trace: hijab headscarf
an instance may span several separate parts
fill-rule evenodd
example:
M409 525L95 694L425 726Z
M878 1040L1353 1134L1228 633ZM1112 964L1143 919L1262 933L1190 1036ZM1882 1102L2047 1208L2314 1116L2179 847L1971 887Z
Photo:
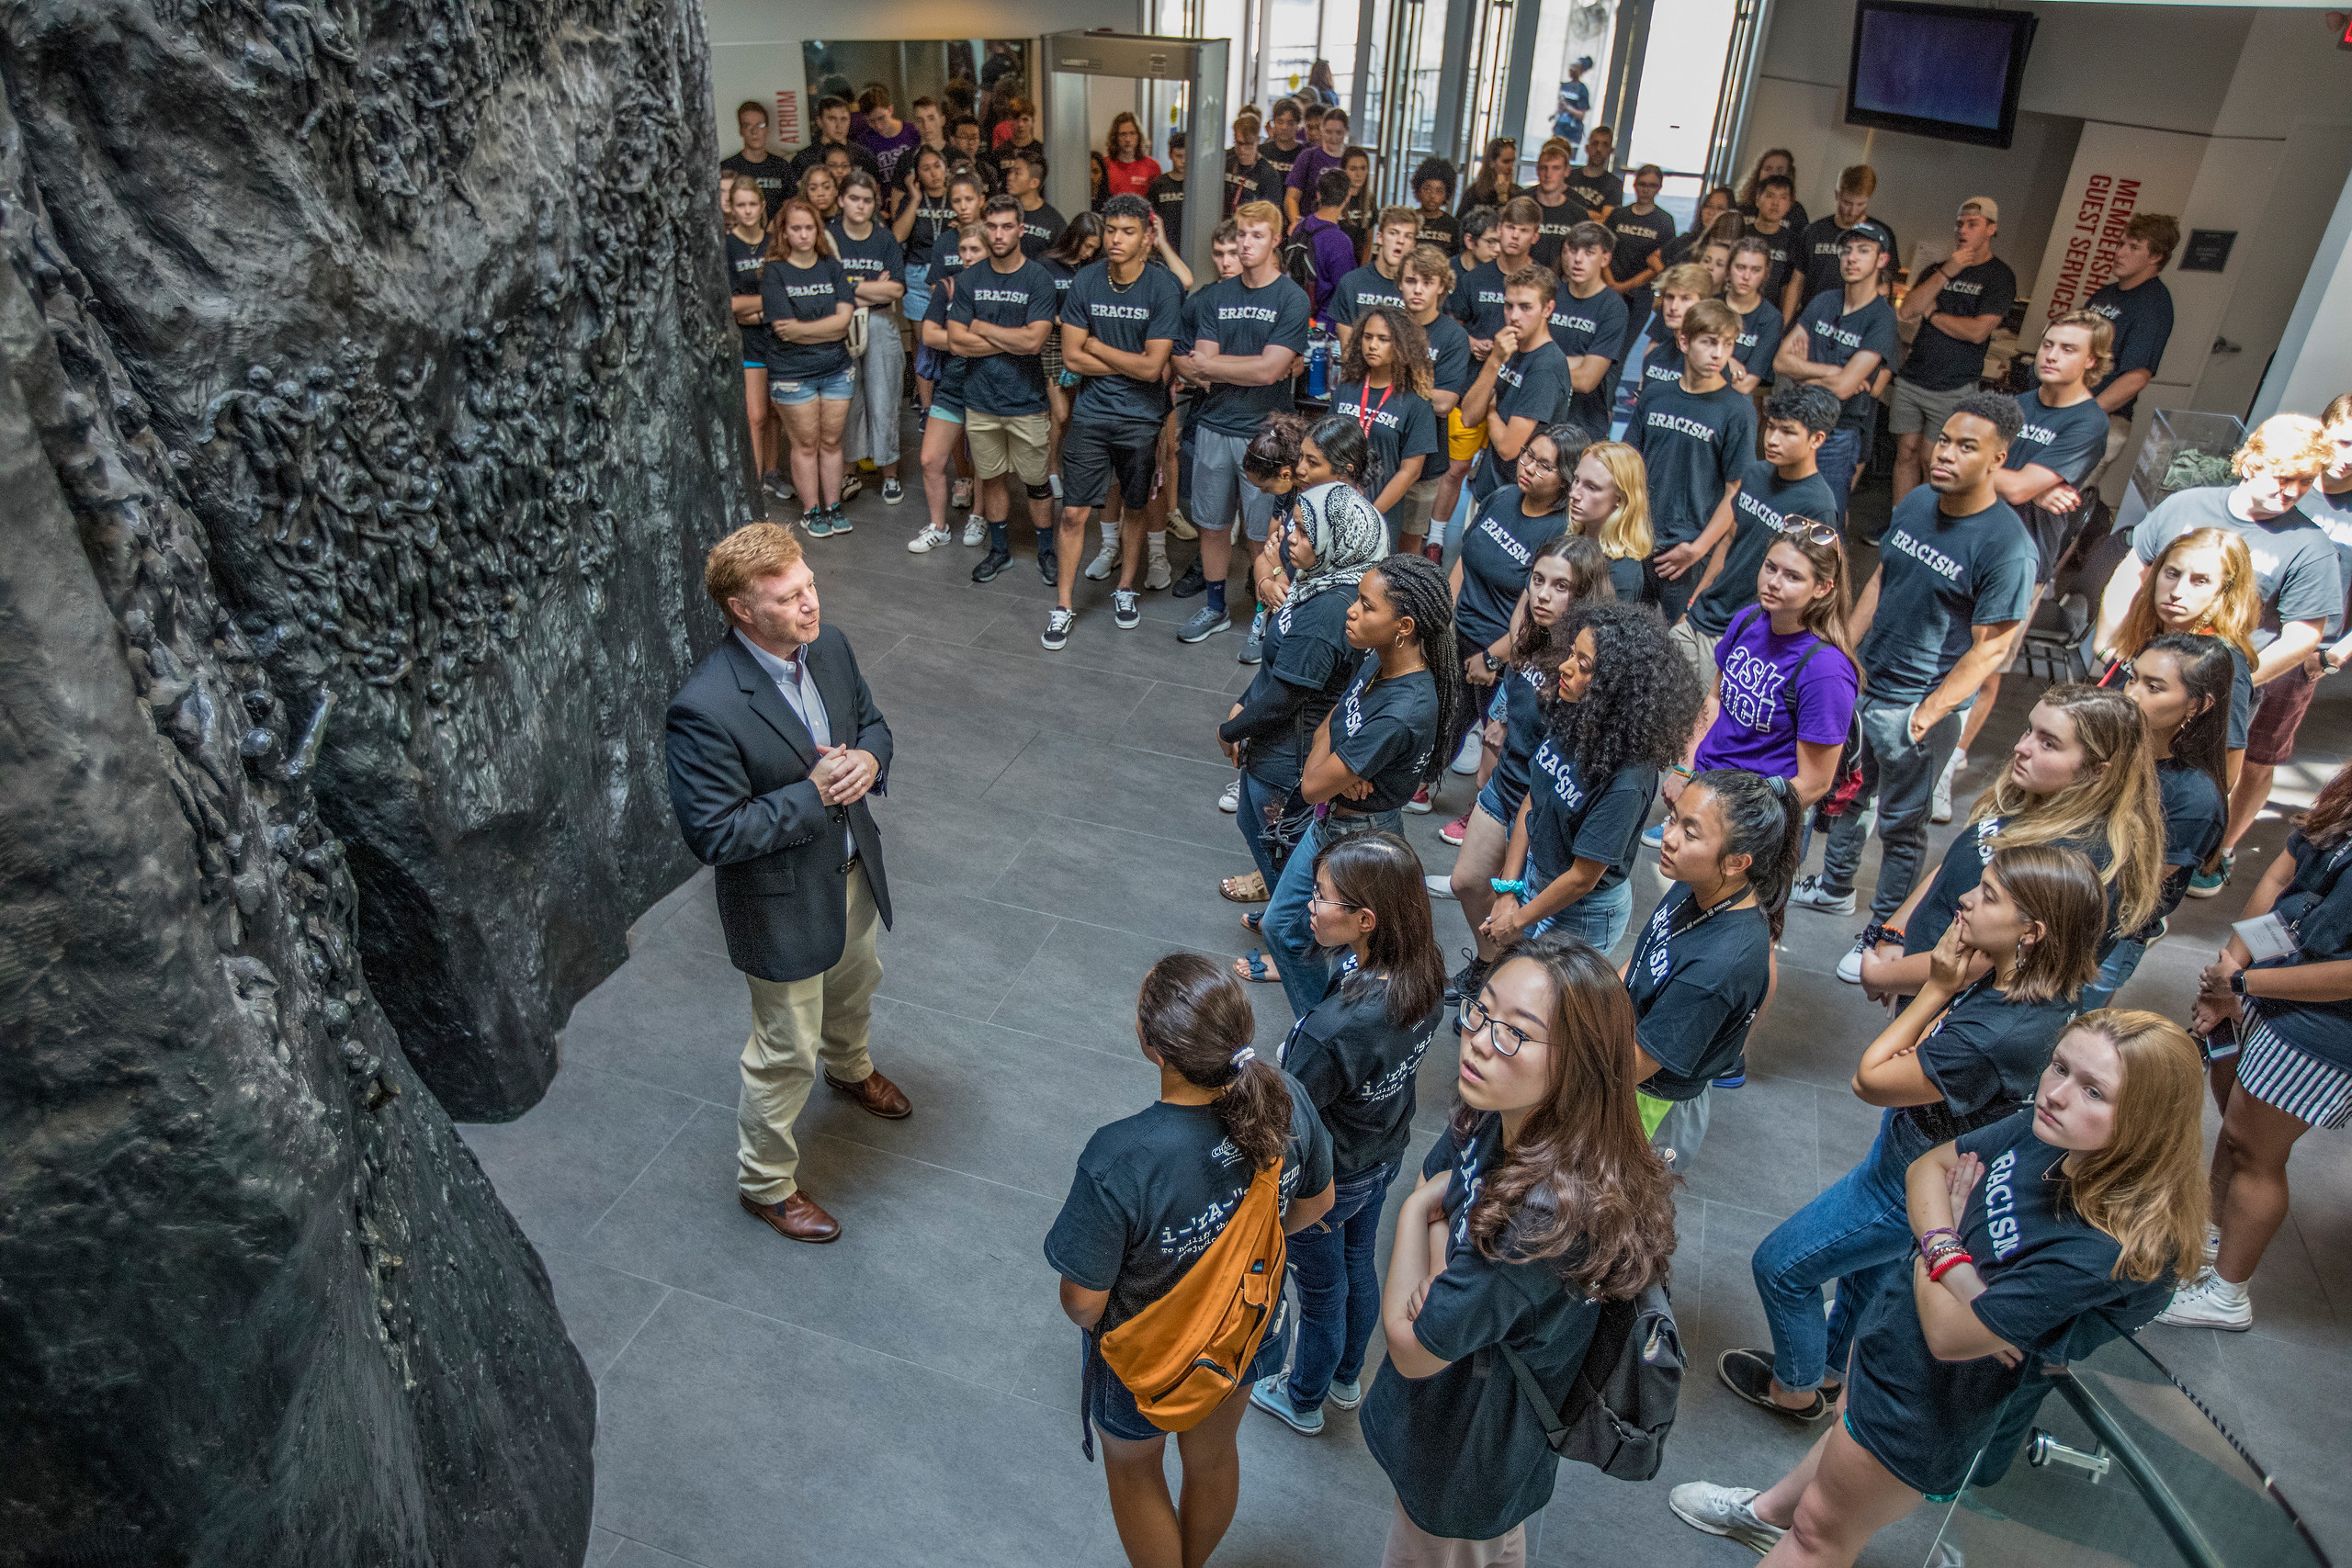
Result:
M1385 520L1370 501L1351 486L1334 480L1317 485L1295 495L1293 511L1296 525L1306 531L1314 549L1314 563L1299 571L1287 598L1287 604L1295 605L1321 592L1341 588L1352 592L1363 574L1386 555L1387 540Z

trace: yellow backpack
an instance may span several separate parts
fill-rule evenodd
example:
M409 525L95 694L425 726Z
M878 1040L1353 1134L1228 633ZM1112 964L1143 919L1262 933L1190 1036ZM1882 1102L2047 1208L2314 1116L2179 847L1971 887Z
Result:
M1174 1288L1099 1338L1102 1359L1133 1394L1140 1414L1166 1431L1188 1431L1233 1393L1254 1359L1281 1299L1286 1253L1281 1220L1281 1158L1256 1172L1247 1193L1223 1230Z

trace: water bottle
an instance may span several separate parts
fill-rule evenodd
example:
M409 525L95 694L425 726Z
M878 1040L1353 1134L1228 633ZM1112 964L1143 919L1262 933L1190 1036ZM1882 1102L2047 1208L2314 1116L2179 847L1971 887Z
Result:
M1329 356L1329 339L1317 325L1311 330L1307 363L1307 392L1311 398L1321 399L1328 396Z

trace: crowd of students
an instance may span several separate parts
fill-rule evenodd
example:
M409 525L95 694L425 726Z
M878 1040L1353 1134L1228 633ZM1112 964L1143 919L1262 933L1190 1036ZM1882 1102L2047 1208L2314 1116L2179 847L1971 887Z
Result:
M1852 1092L1884 1114L1870 1155L1763 1241L1753 1261L1772 1343L1723 1352L1718 1377L1759 1411L1824 1429L1804 1462L1771 1487L1676 1486L1675 1513L1786 1562L1843 1563L1922 1497L1949 1497L2053 1365L2152 1320L2245 1328L2252 1269L2284 1214L2287 1152L2308 1127L2352 1123L2352 769L2332 783L2247 904L2263 939L2233 938L2184 1023L2109 1005L2181 897L2215 893L2320 679L2351 657L2352 398L2253 431L2230 487L2179 492L2139 523L2090 636L2099 679L2047 689L1938 865L1927 836L2034 610L2081 535L2170 315L2156 276L2179 236L2170 218L2135 217L2119 281L2045 331L2026 392L1982 390L1985 346L2013 301L1990 197L1960 204L1951 257L1899 294L1867 166L1838 179L1835 215L1808 219L1780 151L1680 234L1657 209L1657 170L1612 171L1607 128L1543 148L1522 190L1515 146L1498 142L1463 193L1442 162L1414 171L1415 207L1373 208L1344 113L1293 99L1237 118L1207 280L1184 267L1182 144L1162 171L1130 115L1109 127L1090 210L1065 223L1042 202L1032 117L982 160L974 125L920 102L908 141L883 98L861 103L874 169L856 158L842 104L820 108L821 152L770 202L750 104L729 231L755 441L774 404L810 535L836 533L854 453L896 500L901 345L885 316L913 321L927 523L910 549L987 546L975 581L1008 570L1016 479L1052 604L1042 646L1066 647L1090 521L1116 627L1137 626L1139 591L1202 597L1184 642L1228 630L1235 531L1246 544L1251 682L1217 731L1252 872L1222 884L1256 946L1228 970L1177 954L1145 977L1135 1026L1159 1099L1092 1137L1046 1247L1085 1344L1084 1385L1123 1544L1137 1564L1204 1562L1234 1513L1239 1421L1252 1405L1309 1436L1351 1409L1396 1492L1388 1564L1514 1562L1557 1468L1544 1434L1574 1395L1602 1307L1664 1281L1673 1244L1672 1186L1702 1156L1713 1096L1740 1087L1790 908L1849 914L1867 838L1883 841L1870 921L1838 970L1893 1014L1859 1058ZM1458 1055L1452 1115L1403 1197L1385 1276L1374 1246L1384 1206L1408 1157L1422 1057L1446 1038ZM1848 500L1875 433L1888 394L1898 497L1866 580L1849 554ZM1433 873L1401 835L1402 814L1431 811L1451 771L1476 782ZM1295 1022L1272 1061L1251 1046L1253 986L1277 987ZM1646 842L1667 886L1618 967L1605 958L1635 926L1634 868ZM2222 1146L2200 1172L2200 1077L2222 1110ZM1175 578L1164 538L1197 532L1200 560ZM1437 925L1464 921L1465 962L1449 976ZM1170 1431L1183 1459L1181 1497L1161 1470Z

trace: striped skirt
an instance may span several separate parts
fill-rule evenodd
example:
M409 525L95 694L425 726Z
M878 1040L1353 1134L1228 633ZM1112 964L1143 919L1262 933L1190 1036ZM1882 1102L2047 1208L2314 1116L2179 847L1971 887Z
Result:
M2237 1083L2249 1096L2311 1125L2337 1131L2352 1124L2352 1072L2322 1060L2286 1040L2248 1008L2250 1017L2237 1065Z

